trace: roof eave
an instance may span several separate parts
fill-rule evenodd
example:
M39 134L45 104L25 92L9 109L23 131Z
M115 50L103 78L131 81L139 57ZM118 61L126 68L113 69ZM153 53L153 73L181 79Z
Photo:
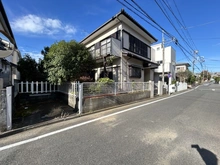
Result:
M79 42L82 43L86 40L91 36L101 29L102 28L110 23L120 16L122 14L125 16L138 27L153 39L154 43L155 42L159 41L151 34L142 26L127 13L123 10L125 9L122 9L119 13L114 16L108 21L102 25L98 28L85 38L81 41Z

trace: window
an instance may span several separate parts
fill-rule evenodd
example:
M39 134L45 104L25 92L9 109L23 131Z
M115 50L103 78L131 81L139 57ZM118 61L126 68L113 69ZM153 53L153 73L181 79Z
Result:
M101 55L104 55L111 54L111 38L108 38L102 41L101 42Z
M92 57L95 57L95 46L93 46L89 48L89 52L91 53Z
M162 59L161 61L157 61L158 64L162 64L163 63Z
M116 39L121 40L120 30L118 30L118 31L112 34L111 37L115 38Z
M129 77L134 78L141 78L141 68L140 68L133 66L129 66Z
M127 33L128 32L123 31L123 48L124 48L130 51L142 56L143 57L150 59L151 57L151 47L146 44L132 35Z

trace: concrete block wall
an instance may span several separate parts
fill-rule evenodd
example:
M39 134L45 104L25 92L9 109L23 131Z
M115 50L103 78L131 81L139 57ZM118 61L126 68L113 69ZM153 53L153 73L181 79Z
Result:
M7 107L6 98L6 90L2 89L0 91L0 132L3 132L7 130L7 109L6 105Z
M150 91L146 91L144 92L140 92L125 94L116 95L111 95L99 97L84 98L83 103L83 113L91 112L94 111L106 108L112 107L118 105L127 103L143 99L148 98L150 98Z

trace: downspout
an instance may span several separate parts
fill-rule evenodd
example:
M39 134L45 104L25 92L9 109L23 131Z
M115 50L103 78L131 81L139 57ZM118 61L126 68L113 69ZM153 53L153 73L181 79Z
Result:
M122 31L123 27L122 22L118 17L118 16L117 14L116 18L120 23L121 24L120 35L121 39L120 46L120 52L121 50L120 54L121 58L120 65L121 66L120 69L120 81L122 84L123 80L123 73L122 75L123 71L123 62L122 49L123 45L122 47L123 43L123 35Z

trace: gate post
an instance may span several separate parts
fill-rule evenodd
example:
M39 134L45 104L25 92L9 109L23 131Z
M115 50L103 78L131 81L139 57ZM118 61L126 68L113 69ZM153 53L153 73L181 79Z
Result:
M78 104L79 110L79 114L82 114L83 110L83 83L78 83L79 87L79 92L78 90L79 94L79 103L78 101L79 106Z
M149 81L150 94L150 98L154 98L154 81Z
M6 100L7 106L6 105L7 108L7 112L6 110L7 114L7 130L11 130L12 128L12 86L8 87L6 89L6 98L7 96Z

